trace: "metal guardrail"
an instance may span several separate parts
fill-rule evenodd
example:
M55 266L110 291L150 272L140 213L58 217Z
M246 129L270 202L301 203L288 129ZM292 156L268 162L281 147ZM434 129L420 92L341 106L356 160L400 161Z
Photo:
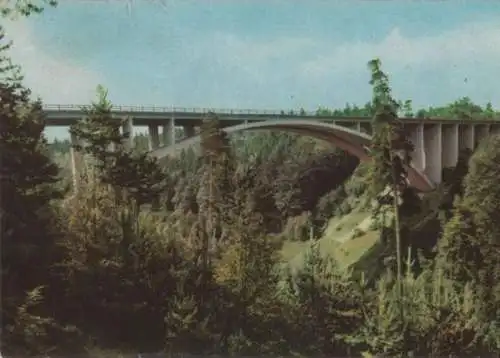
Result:
M220 114L253 114L276 115L289 114L291 110L276 110L254 109L224 109L220 108L172 107L148 106L113 105L112 111L117 112L146 112L169 113L173 112L182 113L198 113L202 114L212 112ZM85 105L76 105L70 104L66 105L52 104L43 104L43 110L74 111L79 111L89 106ZM293 110L294 115L316 116L317 111L310 111L304 112L300 110Z

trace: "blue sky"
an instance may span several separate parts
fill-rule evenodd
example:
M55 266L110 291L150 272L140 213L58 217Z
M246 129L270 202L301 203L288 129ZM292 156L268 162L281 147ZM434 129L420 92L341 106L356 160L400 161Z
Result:
M500 93L497 82L500 78L500 1L415 1L255 0L127 0L79 0L60 0L59 6L35 17L9 22L6 27L7 37L15 42L11 54L15 61L23 66L27 85L47 103L85 104L94 98L96 85L101 84L108 88L110 98L114 104L139 105L288 109L303 107L314 111L318 106L341 107L347 102L363 104L370 99L369 74L366 64L372 57L380 57L385 71L390 75L395 96L401 99L412 99L416 107L443 104L462 96L468 96L480 103L492 102L496 108L500 107Z

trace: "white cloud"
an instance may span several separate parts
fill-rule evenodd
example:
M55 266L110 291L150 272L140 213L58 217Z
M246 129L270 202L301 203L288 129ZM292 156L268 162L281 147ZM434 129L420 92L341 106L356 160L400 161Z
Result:
M412 98L416 106L442 105L463 96L468 96L480 103L492 102L496 107L500 107L500 93L493 79L500 71L500 17L497 21L466 23L438 34L409 36L398 28L394 28L379 40L349 41L348 33L342 40L329 41L322 38L284 37L265 39L248 38L226 33L208 34L202 41L185 45L192 58L209 58L221 68L217 77L219 81L225 80L234 90L229 95L224 94L224 99L236 97L240 89L248 93L237 100L241 101L247 99L255 106L263 102L270 107L275 103L288 103L292 106L302 106L313 110L317 105L342 106L347 102L360 104L370 99L369 73L366 62L378 56L382 61L384 71L389 74L396 98ZM297 103L287 99L293 93Z
M385 71L389 73L397 96L414 99L417 105L441 104L466 95L483 102L490 100L495 104L500 104L500 93L492 79L500 72L500 18L496 22L464 24L460 27L432 36L408 36L397 28L392 29L383 39L364 42L335 41L329 42L323 39L291 36L266 39L258 39L220 32L208 34L201 39L184 41L180 49L186 60L164 71L170 75L179 73L174 91L185 101L197 101L191 105L209 105L216 102L253 106L265 105L269 107L284 106L303 106L311 110L318 104L335 106L350 102L360 103L369 99L369 94L367 61L374 57L380 57ZM23 68L28 86L47 103L87 103L94 98L96 84L103 83L111 88L113 84L98 72L46 51L38 42L28 19L7 24L7 36L15 42L11 55ZM122 86L111 91L114 96L128 98L133 89ZM150 98L142 98L140 94L135 94L134 101L147 102ZM203 79L207 76L216 80L210 85ZM111 78L114 69L107 69ZM160 73L156 77L167 76ZM295 101L289 99L293 95Z
M14 42L9 54L15 64L19 64L25 77L24 85L32 90L33 95L41 98L46 104L83 104L88 103L95 98L95 90L97 85L103 81L102 76L95 72L75 64L70 60L53 55L45 51L36 40L36 36L28 19L8 22L5 27L7 39Z
M282 63L284 70L296 64L303 56L308 51L315 48L317 43L314 39L302 38L281 37L262 41L258 40L240 37L230 33L217 32L209 35L193 45L186 43L185 46L191 58L203 58L212 57L213 60L224 68L235 69L239 69L243 75L255 82L263 84L267 83L272 72L276 72L272 68L273 63Z
M377 43L360 42L343 44L336 46L328 53L305 62L301 66L302 72L308 75L321 76L333 72L339 72L358 71L366 68L367 61L375 57L379 57L384 65L395 71L410 68L428 69L433 68L453 67L473 64L487 63L492 65L500 63L500 18L498 22L464 24L461 28L448 31L435 36L405 37L398 28L394 28L383 40Z

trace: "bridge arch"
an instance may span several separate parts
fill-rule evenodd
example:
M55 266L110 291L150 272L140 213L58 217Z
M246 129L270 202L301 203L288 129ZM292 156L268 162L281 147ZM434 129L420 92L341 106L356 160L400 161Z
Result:
M367 134L338 125L318 121L306 120L271 120L267 121L240 124L222 129L228 134L250 130L255 131L259 130L284 131L309 136L326 141L347 152L358 157L362 161L368 161L370 158L368 154L368 148L371 142L371 136ZM166 156L171 156L184 150L199 144L201 140L201 136L195 136L184 140L174 145L161 147L149 153L158 158L162 158ZM411 166L408 173L410 185L421 191L431 191L434 187L425 174Z

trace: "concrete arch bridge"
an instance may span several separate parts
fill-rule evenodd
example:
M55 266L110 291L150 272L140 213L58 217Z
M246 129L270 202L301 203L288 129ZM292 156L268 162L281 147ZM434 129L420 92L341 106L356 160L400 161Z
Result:
M127 145L133 145L132 136L134 126L144 126L148 128L151 154L159 158L179 152L200 142L200 137L196 135L196 127L200 126L207 113L212 112L216 113L226 132L231 133L250 130L269 130L293 132L325 140L364 160L368 159L366 148L370 142L371 119L366 117L319 116L314 112L302 112L297 113L272 110L184 108L148 106L113 106L112 113L113 117L121 119L123 124L122 131L130 134ZM430 191L441 182L443 169L457 165L459 151L467 148L473 150L488 136L495 133L500 134L500 119L492 120L460 120L452 118L400 118L415 148L409 173L411 185L422 191ZM47 126L68 126L87 115L82 105L44 105L43 109L45 114ZM77 188L80 155L72 150L72 164L75 184ZM185 139L178 142L177 132L182 127ZM72 144L76 143L78 139L71 137Z
M447 123L431 123L425 122L404 124L415 147L413 154L413 160L409 169L409 184L421 191L432 191L442 180L442 170L447 167L454 167L458 160L459 152L466 148L473 150L486 137L491 133L500 133L500 124L461 122L451 124L448 119ZM307 120L270 120L258 122L237 124L223 129L228 134L246 131L266 130L275 131L282 131L309 136L326 141L347 152L358 157L362 161L369 161L368 148L371 141L371 136L363 132L360 127L353 129L336 124ZM158 158L175 155L189 148L198 148L202 137L193 134L175 144L158 147L149 153Z

